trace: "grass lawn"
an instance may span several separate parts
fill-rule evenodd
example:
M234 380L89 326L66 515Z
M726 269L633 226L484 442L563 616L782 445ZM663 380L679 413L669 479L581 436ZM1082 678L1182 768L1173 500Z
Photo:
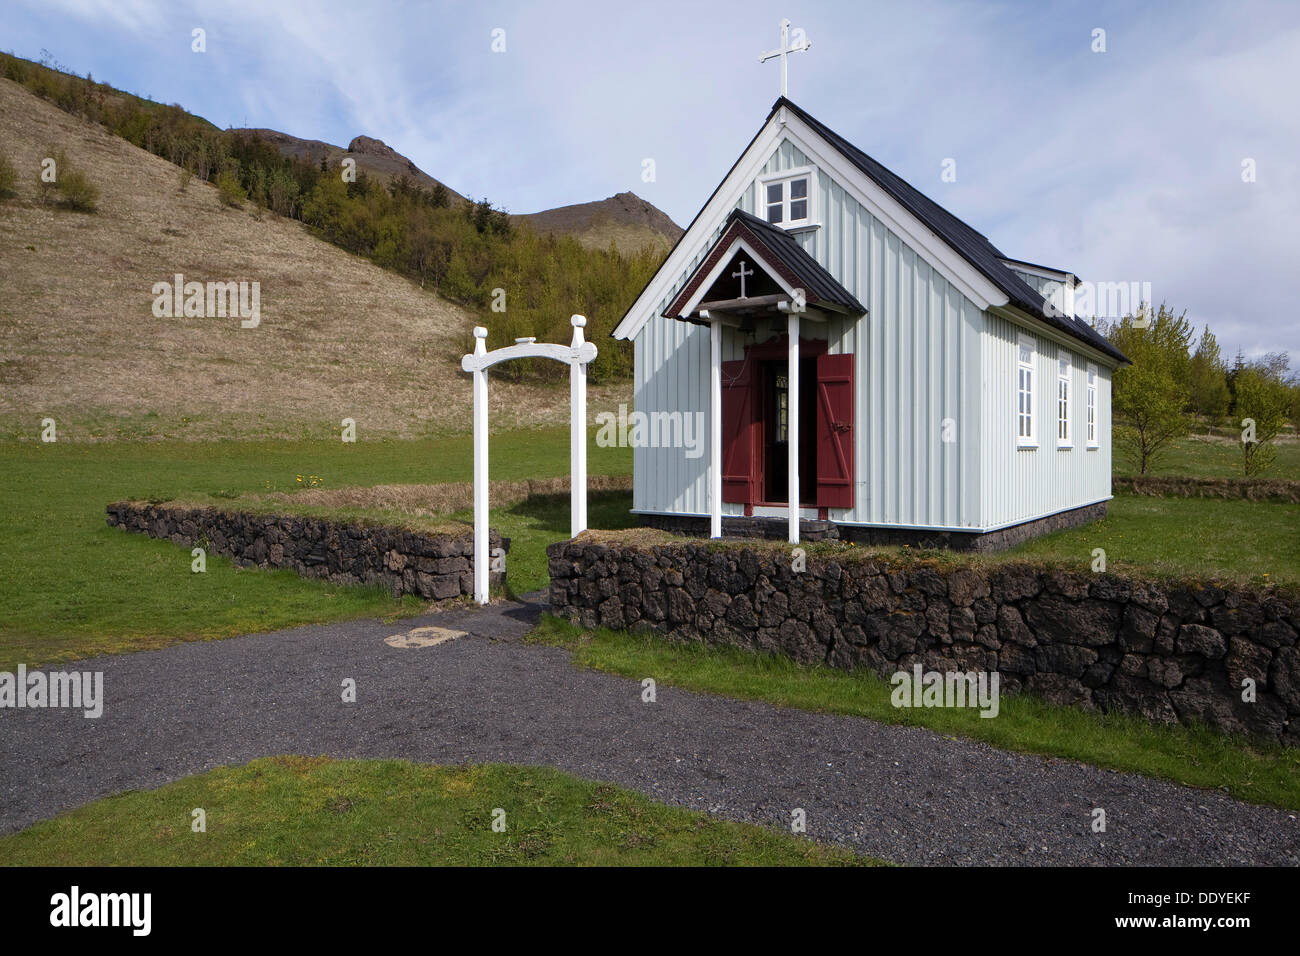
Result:
M191 574L189 549L106 526L104 505L118 499L295 490L298 475L319 475L327 486L464 481L472 479L472 439L467 436L453 439L346 444L339 442L0 443L0 496L4 510L0 542L0 670L77 658L346 618L414 614L427 605L411 597L398 601L380 589L341 586L301 579L294 572L236 568L228 559L209 555L206 575ZM569 462L567 428L509 432L493 436L490 461L494 480L565 475ZM559 520L555 509L535 515L494 513L505 534L519 536L519 583L538 587L539 554L546 534L568 537L567 505L557 504L566 516ZM592 474L628 474L631 469L631 450L600 448L590 443L589 468Z
M570 510L568 496L546 496L527 500L506 508L491 510L491 525L500 529L502 535L511 538L511 548L507 560L507 585L512 592L519 594L545 587L549 584L546 546L557 541L569 539L570 530ZM592 492L588 498L588 523L590 527L610 530L637 527L636 516L630 513L633 498L629 492ZM462 520L472 525L472 510L453 514L452 518Z
M865 717L884 723L927 727L939 733L966 736L1005 749L1082 761L1096 766L1135 772L1196 787L1220 789L1244 801L1300 809L1300 750L1233 739L1205 728L1159 727L1129 715L1088 713L1071 708L1055 707L1029 695L1003 696L997 718L980 718L976 710L959 708L894 708L890 701L891 685L872 674L798 665L785 657L756 654L735 649L671 643L656 637L599 629L590 632L548 615L528 640L569 648L575 665L635 678L653 677L657 682L697 691L815 711Z
M190 777L153 791L134 791L101 800L0 839L0 865L146 866L151 865L597 865L864 865L879 862L768 827L723 821L698 812L662 805L621 787L588 781L547 768L492 765L441 767L392 760L364 761L274 756ZM206 812L206 833L192 832L192 809ZM493 813L504 809L505 832L493 831Z
M1227 441L1222 438L1208 439L1204 434L1185 437L1171 442L1151 469L1150 474L1158 476L1243 477L1241 447L1238 440L1241 431L1235 430ZM1275 443L1277 455L1274 465L1259 477L1281 479L1300 480L1300 441L1292 436ZM1114 470L1117 475L1137 475L1137 466L1117 444L1114 449Z
M6 511L0 532L0 669L47 664L87 656L363 616L393 617L418 613L428 605L412 597L396 600L381 590L303 580L288 570L238 569L227 559L209 555L206 575L191 574L189 550L106 526L103 505L121 498L233 497L246 493L298 490L297 476L319 475L325 487L467 481L472 477L471 438L345 444L337 441L180 443L0 443L0 489ZM1040 557L1088 568L1095 546L1106 549L1109 568L1209 575L1255 582L1300 583L1300 506L1197 499L1118 497L1106 521L1042 538L996 558ZM568 536L568 497L556 496L495 508L490 519L513 542L507 568L510 588L519 593L546 586L545 545ZM492 437L492 478L510 480L564 475L569 465L566 429L506 432ZM616 530L634 525L628 493L592 493L590 526ZM601 448L588 445L591 474L630 474L631 450ZM451 514L450 521L470 521L471 513Z
M1172 576L1184 575L1213 576L1240 582L1300 585L1300 505L1235 500L1167 498L1119 495L1110 502L1108 516L1102 521L1035 539L1000 554L998 559L1047 558L1089 569L1094 548L1104 548L1108 570Z

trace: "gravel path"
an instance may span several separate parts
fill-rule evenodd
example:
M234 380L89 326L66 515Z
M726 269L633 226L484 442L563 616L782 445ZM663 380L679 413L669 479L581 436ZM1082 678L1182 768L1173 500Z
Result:
M78 662L77 669L104 671L105 711L97 721L66 710L0 710L0 832L9 832L112 793L157 786L211 768L284 753L363 758L397 757L436 764L469 761L552 765L581 776L623 784L655 799L742 820L788 827L793 807L806 810L808 836L907 864L1300 864L1300 813L1241 804L1223 795L1059 760L1004 752L980 743L850 717L816 714L659 687L657 703L642 703L640 681L576 669L565 650L519 644L538 608L506 603L489 609L446 611L394 624L360 620ZM469 636L434 646L394 648L383 639L424 624L473 630ZM356 679L357 703L341 703L341 681ZM1106 809L1107 833L1091 832L1092 809Z

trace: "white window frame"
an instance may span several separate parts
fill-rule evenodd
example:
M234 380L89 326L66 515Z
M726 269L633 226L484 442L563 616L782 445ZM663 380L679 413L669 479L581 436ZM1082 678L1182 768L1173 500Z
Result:
M1094 450L1099 449L1098 392L1097 386L1098 366L1090 363L1086 368L1085 436L1087 449Z
M1073 366L1071 354L1061 349L1058 353L1055 397L1057 449L1073 449L1072 414L1072 380Z
M1037 373L1036 362L1038 351L1036 338L1023 332L1018 334L1016 342L1015 416L1014 425L1017 448L1038 448L1038 439L1036 404L1036 383ZM1024 348L1029 348L1029 358L1026 362L1021 353ZM1021 386L1027 383L1027 388Z
M759 177L756 182L755 216L768 222L768 205L767 192L768 186L780 184L782 188L782 221L770 224L786 229L812 228L818 225L817 194L817 168L813 166L804 166ZM790 209L791 201L789 183L800 179L806 179L808 184L807 207L807 216L797 220L790 219Z

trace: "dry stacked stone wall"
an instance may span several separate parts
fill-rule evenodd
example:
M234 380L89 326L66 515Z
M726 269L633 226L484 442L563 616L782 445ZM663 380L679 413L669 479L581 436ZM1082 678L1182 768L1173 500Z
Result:
M1300 746L1300 598L1271 589L1229 589L1206 583L1165 584L1105 574L1044 569L1023 564L944 568L920 561L894 563L863 557L830 558L809 553L805 571L795 573L788 550L686 543L649 547L595 543L581 539L549 547L550 599L555 612L587 627L651 629L670 638L781 653L805 663L824 663L843 669L868 668L885 678L900 670L997 671L1003 692L1026 691L1058 704L1135 713L1161 724L1204 722L1227 732L1248 733ZM1255 701L1242 700L1253 680Z
M227 555L238 564L291 569L304 577L322 579L342 584L382 584L395 595L412 594L429 600L444 600L473 594L473 531L456 534L429 534L388 527L357 526L328 519L279 514L262 514L120 501L107 507L107 524L190 547L201 546L210 554ZM489 536L489 550L509 550L509 542L492 529ZM504 584L504 571L489 575L492 584Z

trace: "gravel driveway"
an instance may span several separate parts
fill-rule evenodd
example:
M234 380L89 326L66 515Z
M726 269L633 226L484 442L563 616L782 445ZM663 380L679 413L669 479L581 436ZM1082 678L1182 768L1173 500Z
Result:
M466 761L549 764L583 777L615 782L659 800L746 821L788 826L793 808L806 810L808 836L906 864L1300 864L1298 813L1242 804L1223 795L1065 761L1005 752L980 743L851 717L817 714L659 687L657 703L642 703L640 681L576 669L563 649L521 645L537 607L503 603L489 609L446 611L395 624L355 621L96 659L71 666L104 672L105 710L97 721L66 710L0 710L0 832L9 832L112 793L153 787L215 767L282 753L449 763ZM396 648L384 639L423 624L468 629L470 635L434 646ZM1091 832L1092 809L1106 810L1107 833ZM357 703L341 702L343 679L356 680Z

